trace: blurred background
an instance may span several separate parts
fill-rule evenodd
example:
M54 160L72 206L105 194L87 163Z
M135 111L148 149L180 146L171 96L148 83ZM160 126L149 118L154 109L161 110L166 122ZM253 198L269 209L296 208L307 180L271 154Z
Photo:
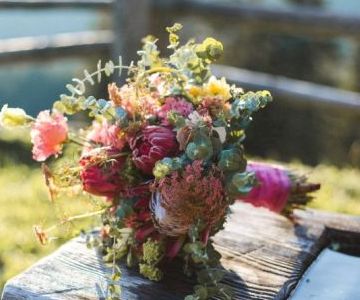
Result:
M183 42L193 37L199 40L212 36L222 41L225 48L225 54L213 71L219 76L225 76L245 89L269 89L276 100L257 115L247 134L245 145L250 158L283 163L308 175L312 181L322 182L322 188L310 206L321 209L360 215L360 2L356 0L204 0L134 0L130 1L120 0L43 0L25 1L0 1L0 106L7 103L12 107L21 107L34 116L41 110L48 108L65 90L64 86L74 77L81 76L83 69L94 70L98 59L106 60L122 55L125 63L135 58L142 37L150 33L160 38L159 44L166 55L167 34L164 28L178 21L185 26L182 32ZM32 224L50 225L59 217L92 208L86 199L64 199L55 204L48 202L48 196L38 164L31 161L30 144L25 131L0 130L0 290L5 281L54 249L76 232L64 230L62 237L47 247L39 247L32 235ZM105 86L96 86L92 92L96 95L106 97Z

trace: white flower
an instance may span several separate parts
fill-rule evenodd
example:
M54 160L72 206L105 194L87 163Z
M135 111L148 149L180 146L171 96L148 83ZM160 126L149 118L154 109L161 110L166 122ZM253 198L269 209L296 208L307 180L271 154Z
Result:
M203 119L201 115L196 111L194 111L188 115L186 122L187 125L191 127L195 127L203 121Z
M32 118L26 114L26 113L23 109L17 108L9 108L7 104L5 104L2 108L0 112L0 126L7 128L22 126L28 125L32 120Z

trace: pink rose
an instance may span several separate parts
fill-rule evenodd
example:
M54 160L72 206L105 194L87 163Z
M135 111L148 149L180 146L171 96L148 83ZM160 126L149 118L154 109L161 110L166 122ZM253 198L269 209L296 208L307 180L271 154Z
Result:
M124 156L118 156L119 152L116 149L113 148L109 149L94 149L81 158L80 164L83 168L80 173L80 177L82 182L84 191L97 196L104 196L110 199L112 199L118 195L124 188L126 183L122 177L121 179L121 172L126 159Z
M33 144L33 158L38 161L45 161L49 156L53 155L57 155L61 152L62 148L62 144L66 141L68 134L68 129L67 120L61 113L53 112L50 116L50 112L47 110L39 113L39 114L31 129L31 141Z
M129 143L132 151L133 157L133 161L137 168L138 168L146 174L151 175L156 162L161 159L165 157L170 157L175 155L178 151L179 146L176 140L175 133L170 129L165 127L157 126L147 126L137 135L133 138L131 138Z

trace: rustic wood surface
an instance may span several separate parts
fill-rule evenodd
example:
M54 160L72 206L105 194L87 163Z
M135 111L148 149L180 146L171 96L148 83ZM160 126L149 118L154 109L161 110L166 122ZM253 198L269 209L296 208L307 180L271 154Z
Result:
M352 234L358 238L360 231L360 217L352 217L314 211L295 211L295 217L299 225L295 225L287 219L263 209L257 209L245 204L237 203L232 208L232 212L224 230L218 233L214 238L215 245L222 255L222 266L228 271L225 282L232 286L235 292L234 299L286 299L296 285L305 270L323 248L329 243L328 232L332 230L338 230ZM23 273L8 281L3 291L3 299L105 299L107 283L105 275L111 271L104 265L99 254L95 250L87 249L83 238L75 238L63 246L53 254L43 259ZM123 275L121 281L123 293L121 298L125 300L138 299L145 300L149 299L160 300L182 299L192 288L192 281L182 275L181 266L175 262L169 265L164 280L160 283L151 282L138 275L137 270L122 269Z

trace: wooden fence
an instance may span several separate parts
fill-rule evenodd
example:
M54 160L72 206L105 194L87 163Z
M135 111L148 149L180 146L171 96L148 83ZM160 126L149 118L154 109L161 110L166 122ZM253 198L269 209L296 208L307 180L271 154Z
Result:
M65 8L75 9L79 8L106 9L113 15L113 30L103 30L58 34L51 36L25 37L0 40L0 64L26 60L31 61L38 58L44 59L44 57L50 59L67 55L75 56L84 54L85 52L104 51L115 57L121 54L126 62L134 58L139 40L145 35L150 23L151 9L168 11L175 10L190 10L200 14L210 14L223 15L236 21L242 20L271 23L275 26L280 25L287 30L310 30L312 35L318 33L330 35L344 34L357 38L360 32L360 16L347 16L314 9L280 9L228 2L196 0L177 0L171 1L159 0L38 0L0 0L0 9L11 9L15 8L32 9ZM297 100L297 102L315 105L322 105L345 109L360 111L360 93L351 92L307 82L225 66L214 66L214 72L220 76L227 76L229 80L246 88L265 88L271 90L274 94Z

